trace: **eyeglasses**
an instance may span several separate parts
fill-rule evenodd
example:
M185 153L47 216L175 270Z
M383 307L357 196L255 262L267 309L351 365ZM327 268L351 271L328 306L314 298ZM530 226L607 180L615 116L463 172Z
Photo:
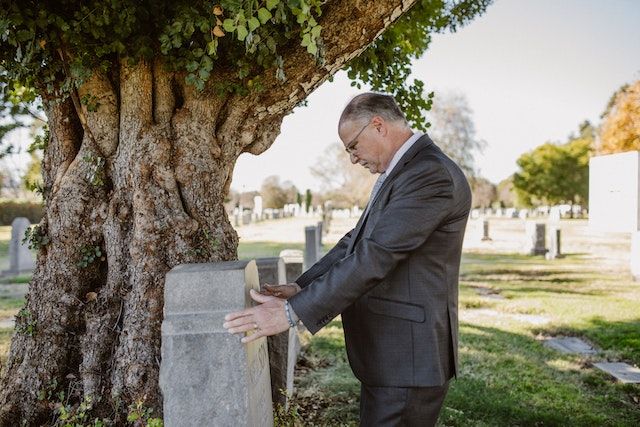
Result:
M358 143L357 139L365 129L372 122L368 122L347 145L344 150L350 155L354 153L356 149L356 147Z

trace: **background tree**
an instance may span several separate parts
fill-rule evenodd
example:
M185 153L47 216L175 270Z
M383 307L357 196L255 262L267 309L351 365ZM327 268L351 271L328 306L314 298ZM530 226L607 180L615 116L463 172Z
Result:
M42 222L31 232L31 244L40 249L26 304L16 320L16 331L0 385L0 425L37 425L51 421L51 397L61 390L75 390L66 398L72 412L82 399L92 401L91 414L123 424L129 406L139 401L161 415L158 379L164 276L176 264L236 259L238 240L223 207L236 160L241 153L261 154L274 142L284 116L334 73L347 66L353 79L395 94L413 121L418 121L427 106L420 81L407 84L410 60L426 50L431 32L453 29L485 11L490 0L392 0L365 2L358 0L284 0L156 1L113 0L3 1L0 8L0 74L9 89L25 87L41 100L51 134L45 149L42 166L46 211ZM362 59L349 63L394 23L398 27L373 43ZM104 257L87 257L99 250Z
M603 121L600 128L599 141L597 145L597 150L598 154L606 154L636 150L640 150L640 79L634 83L621 87L613 96L607 108L603 114Z
M586 205L588 200L588 166L589 158L594 141L595 130L587 121L580 126L580 131L578 135L570 137L568 142L562 145L550 143L543 144L532 151L521 155L517 162L519 169L514 175L513 184L520 202L528 206L540 204L552 204L565 203Z
M261 187L260 194L263 198L263 207L268 208L275 208L280 209L286 204L295 202L297 194L297 189L291 182L287 181L281 184L279 176L274 175L266 178L263 182Z
M371 189L377 176L372 174L366 169L359 167L354 167L350 160L349 156L341 143L336 143L327 147L316 163L311 169L311 174L320 181L321 188L324 193L324 198L332 200L334 207L341 208L350 208L356 205L363 207L367 204Z
M497 207L505 208L506 207L517 207L517 196L513 184L513 175L499 182L496 187L496 199Z
M472 112L464 95L452 92L450 93L438 94L428 115L431 126L429 133L438 146L458 164L468 176L473 176L477 173L474 159L475 155L481 153L487 143L478 139L475 134L475 127L472 116Z
M469 179L472 192L472 208L488 208L492 206L497 196L495 185L485 178L479 177L473 177Z

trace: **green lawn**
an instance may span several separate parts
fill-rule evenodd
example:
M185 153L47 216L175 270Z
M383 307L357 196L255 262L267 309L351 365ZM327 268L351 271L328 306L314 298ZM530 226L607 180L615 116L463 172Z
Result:
M551 425L574 426L640 426L640 385L619 385L606 375L592 368L592 363L603 360L623 361L640 366L640 284L632 282L626 273L611 271L582 255L573 255L556 261L545 261L541 256L465 254L463 258L460 292L460 377L453 382L439 424L449 426L528 426ZM297 367L294 406L303 425L357 425L359 385L351 373L345 355L341 320L337 318L315 336L304 335L302 357ZM586 357L560 354L541 345L541 338L560 334L577 336L587 340L602 350L597 355ZM282 249L302 249L302 244L256 243L240 243L239 254L240 259L277 256ZM14 315L24 301L15 299L0 299L0 318ZM11 332L0 328L0 363L5 360ZM538 315L548 320L547 324L530 324L518 319L517 315ZM479 293L499 293L504 299L483 298ZM495 316L501 312L507 317Z
M468 254L464 256L461 279L460 376L453 382L439 424L449 426L538 425L587 426L640 426L640 385L619 385L606 375L592 368L591 363L602 360L618 360L640 365L640 285L619 274L603 273L592 262L579 255L549 262L537 256ZM338 318L314 337L306 336L307 343L296 379L297 393L295 397L301 419L310 425L357 425L359 385L350 372L344 351L341 324ZM584 338L603 350L598 354L588 357L561 354L541 346L540 338L558 334L569 334ZM533 325L517 319L518 314L542 316L550 321L546 325ZM504 295L502 300L482 298L477 291L487 291ZM494 316L495 312L504 313L509 317ZM491 315L473 315L484 312Z

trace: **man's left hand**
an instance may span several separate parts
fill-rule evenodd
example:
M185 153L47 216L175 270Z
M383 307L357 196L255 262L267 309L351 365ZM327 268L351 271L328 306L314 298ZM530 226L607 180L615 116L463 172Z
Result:
M249 343L261 337L275 335L289 329L289 323L286 317L284 305L285 305L285 300L276 297L263 295L251 289L250 294L251 298L260 304L257 306L240 311L227 314L223 326L231 334L254 331L253 333L242 338L242 343Z

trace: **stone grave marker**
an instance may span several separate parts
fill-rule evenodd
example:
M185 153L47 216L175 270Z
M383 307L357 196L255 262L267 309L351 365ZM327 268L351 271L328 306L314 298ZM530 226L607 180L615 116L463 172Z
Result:
M597 363L593 363L595 367L615 377L619 381L623 383L640 383L640 369L625 363L619 362L601 362Z
M489 241L493 240L489 237L489 222L487 219L483 219L482 223L483 231L483 236L481 240L484 241Z
M28 247L27 243L22 243L26 231L31 225L29 219L22 217L17 217L12 222L12 226L11 239L9 247L9 270L3 273L15 275L32 271L35 266L35 261L33 256Z
M300 342L298 337L296 328L290 328L289 330L273 336L267 337L269 355L272 401L285 407L287 406L287 396L293 395L293 376L298 353L300 348ZM262 258L256 260L258 270L260 285L269 284L287 284L284 260L278 257Z
M631 242L630 270L635 280L640 280L640 150L591 157L589 163L589 227L596 230L611 232L626 232L631 233Z
M285 265L286 282L291 283L295 281L303 272L303 251L299 250L291 249L286 249L281 251L279 255L283 260Z
M548 347L563 353L569 354L573 354L575 353L585 355L595 354L598 352L593 347L584 341L576 337L556 337L554 338L549 338L544 341L544 346Z
M305 241L304 264L304 270L308 269L319 260L318 242L318 238L317 236L318 230L316 226L305 226Z
M537 223L533 221L527 221L525 227L526 236L524 252L531 255L543 255L547 252L546 243L546 238L545 234L546 230L546 225L543 223Z
M189 426L273 426L273 420L267 340L263 337L251 343L242 344L239 336L229 334L222 326L226 314L252 305L249 288L259 290L259 278L255 261L235 261L229 262L178 265L166 275L164 294L165 301L161 351L160 386L163 394L164 424L168 427L183 426L187 419Z
M546 259L550 260L562 257L561 248L561 232L560 228L556 227L551 227L549 235L550 239L549 240L550 246L548 251L545 255Z

